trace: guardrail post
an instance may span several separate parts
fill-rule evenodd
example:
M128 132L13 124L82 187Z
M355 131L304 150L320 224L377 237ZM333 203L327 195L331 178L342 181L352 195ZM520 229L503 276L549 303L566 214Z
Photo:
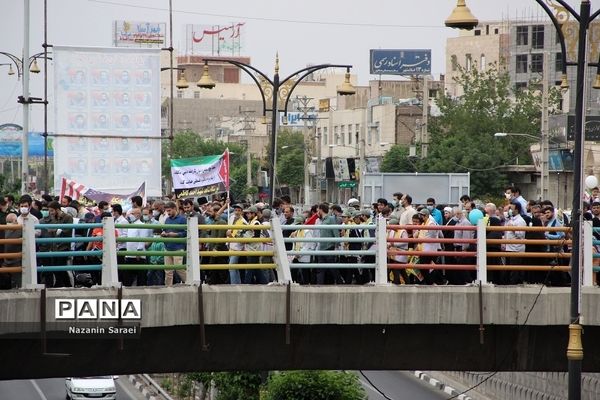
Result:
M583 286L587 286L591 287L594 285L593 278L593 228L592 221L583 221ZM577 251L576 249L572 249L572 251Z
M273 258L277 268L278 283L287 283L292 281L290 267L285 246L285 244L280 222L276 214L270 219L271 229L271 236L273 243L274 254Z
M199 256L199 244L198 221L198 217L192 217L187 220L187 267L186 284L195 285L201 284L201 280Z
M377 218L376 233L376 260L375 283L377 285L383 285L388 283L387 260L387 245L386 224L386 220L381 216Z
M486 233L486 226L483 217L477 221L477 280L482 284L487 284L487 256Z
M103 231L102 269L101 282L101 287L120 287L121 285L118 279L118 266L117 259L116 240L114 219L110 217L107 217L102 219Z
M46 287L42 284L38 284L37 277L37 264L36 255L35 232L33 221L28 218L24 218L22 230L22 258L21 262L22 270L22 287L28 289L40 289Z

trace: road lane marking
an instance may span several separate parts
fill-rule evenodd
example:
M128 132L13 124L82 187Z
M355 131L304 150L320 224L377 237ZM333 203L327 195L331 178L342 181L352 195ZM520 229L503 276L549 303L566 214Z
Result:
M35 380L29 380L32 385L42 400L48 400L37 383L36 384Z

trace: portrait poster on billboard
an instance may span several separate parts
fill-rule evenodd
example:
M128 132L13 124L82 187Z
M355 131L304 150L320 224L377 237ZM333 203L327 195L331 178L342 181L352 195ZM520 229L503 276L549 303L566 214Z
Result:
M134 182L147 182L146 191L149 196L161 195L160 92L160 50L153 49L93 48L53 46L55 68L55 127L56 137L54 143L55 160L54 165L55 188L59 187L62 177L86 182L92 188L111 193L128 193L138 188L132 186Z

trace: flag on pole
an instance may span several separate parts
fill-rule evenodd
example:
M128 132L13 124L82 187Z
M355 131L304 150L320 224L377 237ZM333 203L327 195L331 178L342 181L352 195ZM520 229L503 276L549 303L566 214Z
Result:
M170 160L171 172L174 192L178 198L205 196L229 191L229 153L226 149L224 154L181 159Z
M70 196L73 200L77 200L88 190L86 186L78 183L73 180L62 177L60 196L60 201L65 196Z

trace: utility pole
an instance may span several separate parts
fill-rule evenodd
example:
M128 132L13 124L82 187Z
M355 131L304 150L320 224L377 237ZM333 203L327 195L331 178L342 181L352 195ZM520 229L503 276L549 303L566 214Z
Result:
M310 180L309 169L310 153L309 155L310 144L308 120L309 120L309 112L314 110L314 107L308 105L313 99L306 96L302 97L296 97L296 100L300 103L297 108L302 113L303 125L304 158L304 194L303 203L306 205L311 204L310 199Z
M542 102L541 138L541 169L540 192L542 200L548 200L549 174L549 165L548 161L549 153L549 125L548 121L549 107L549 57L548 52L544 52L543 57L543 69Z
M422 112L422 119L421 130L422 128L421 137L421 158L426 158L428 153L428 140L429 142L428 133L428 116L429 94L429 90L428 85L429 79L428 75L423 75Z

